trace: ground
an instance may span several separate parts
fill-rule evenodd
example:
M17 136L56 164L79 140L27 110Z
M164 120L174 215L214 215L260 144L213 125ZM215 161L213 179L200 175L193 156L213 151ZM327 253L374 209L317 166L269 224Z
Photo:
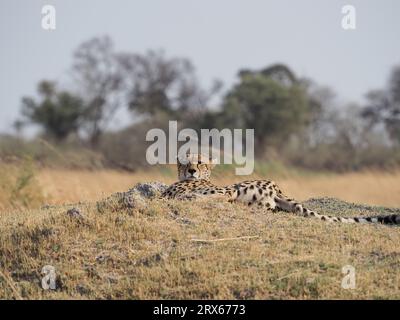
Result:
M326 223L314 219L298 217L288 213L272 213L259 209L250 209L242 205L200 200L184 201L147 199L131 208L120 205L101 207L94 200L70 205L48 205L40 209L3 211L0 216L0 298L49 299L216 299L400 299L400 246L400 228L380 225L350 225ZM347 216L377 213L400 213L399 209L356 205L332 198L315 198L305 202L308 207L323 213ZM41 286L41 271L44 265L55 266L57 290L43 290ZM342 268L349 265L355 267L355 289L344 289Z

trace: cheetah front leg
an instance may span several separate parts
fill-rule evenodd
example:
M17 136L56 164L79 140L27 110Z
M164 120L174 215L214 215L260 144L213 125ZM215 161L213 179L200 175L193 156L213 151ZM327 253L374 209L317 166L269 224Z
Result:
M178 200L189 201L193 200L198 199L198 195L194 193L186 193L182 194L178 194L173 197L174 199Z
M192 200L200 201L219 200L223 201L227 201L229 200L227 196L226 195L218 194L209 194L205 195L200 193L191 192L189 193L185 193L176 195L172 198L179 200L188 201L194 201Z

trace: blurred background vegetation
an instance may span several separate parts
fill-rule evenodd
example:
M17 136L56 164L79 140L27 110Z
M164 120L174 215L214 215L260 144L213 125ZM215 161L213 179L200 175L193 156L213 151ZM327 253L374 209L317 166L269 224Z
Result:
M74 86L69 87L46 78L38 83L36 97L22 97L20 118L15 122L15 135L0 135L0 156L3 163L23 161L27 158L40 166L79 168L115 168L133 171L146 166L145 153L149 144L145 140L146 132L152 128L168 129L168 120L178 120L179 128L192 128L198 131L202 128L255 128L256 158L264 163L279 163L284 166L321 171L345 172L370 168L389 169L398 167L400 163L400 66L394 66L388 73L387 87L365 92L367 104L339 103L332 89L318 85L315 79L300 78L285 64L266 65L262 70L238 70L236 82L229 88L224 88L221 81L216 80L210 88L204 88L199 83L194 66L188 58L170 57L162 51L149 51L144 54L116 51L110 38L105 36L90 39L79 46L74 52L72 65L68 71ZM117 130L110 130L110 124L120 110L125 108L131 116L131 125ZM39 134L33 138L23 138L22 132L28 125L40 128ZM29 170L16 185L15 193L29 176Z

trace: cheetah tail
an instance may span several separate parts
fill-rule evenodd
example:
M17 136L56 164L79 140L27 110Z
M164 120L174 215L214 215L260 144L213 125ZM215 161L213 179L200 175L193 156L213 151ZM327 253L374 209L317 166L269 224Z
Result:
M354 223L373 223L392 224L396 224L400 225L400 214L385 215L368 217L339 217L327 215L320 214L316 212L303 207L301 204L291 199L286 199L275 197L275 201L277 205L277 208L285 211L290 212L306 217L314 217L321 220L331 222Z

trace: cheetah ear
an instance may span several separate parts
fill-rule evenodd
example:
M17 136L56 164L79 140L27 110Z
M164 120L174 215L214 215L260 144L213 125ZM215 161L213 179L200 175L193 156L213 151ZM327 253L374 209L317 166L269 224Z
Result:
M179 155L175 158L177 159L177 164L180 165L187 165L189 161L187 154L186 156Z

